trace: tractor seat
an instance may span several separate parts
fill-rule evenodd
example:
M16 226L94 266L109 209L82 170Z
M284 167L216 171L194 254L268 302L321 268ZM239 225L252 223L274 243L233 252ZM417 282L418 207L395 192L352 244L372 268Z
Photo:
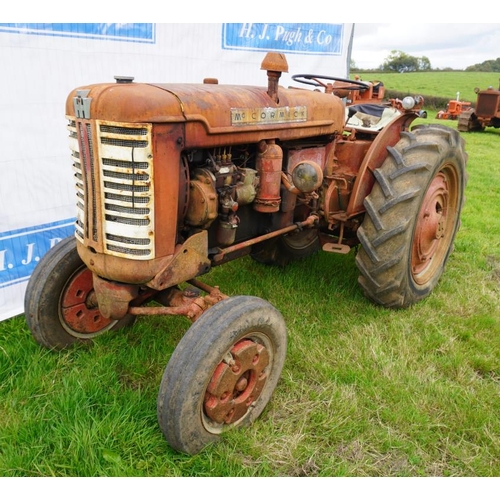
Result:
M356 105L348 106L346 109L346 127L373 133L378 132L396 116L401 113L397 109L376 104L358 104Z

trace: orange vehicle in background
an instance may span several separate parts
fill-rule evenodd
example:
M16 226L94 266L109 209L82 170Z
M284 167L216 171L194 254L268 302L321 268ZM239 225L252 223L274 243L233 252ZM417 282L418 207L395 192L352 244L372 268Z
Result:
M484 131L486 127L500 128L500 84L497 90L490 86L484 91L477 88L473 89L477 95L475 106L465 110L460 114L457 129L461 132Z
M454 120L458 118L460 114L470 109L471 107L471 102L460 101L458 92L456 100L450 100L447 105L445 110L441 110L437 113L436 118L439 119L450 120Z
M385 96L385 87L382 81L361 81L366 87L351 90L347 96L347 105L370 103L380 104ZM354 80L361 82L359 75L355 75Z

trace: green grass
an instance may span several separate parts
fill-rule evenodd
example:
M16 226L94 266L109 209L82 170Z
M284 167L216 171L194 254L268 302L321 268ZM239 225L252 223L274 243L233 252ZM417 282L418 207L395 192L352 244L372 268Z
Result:
M156 421L156 396L165 365L189 323L181 318L141 317L132 328L98 337L92 347L82 346L63 353L50 352L35 344L22 315L0 323L0 476L470 476L500 476L500 238L500 169L498 165L500 131L487 129L484 133L464 134L469 154L467 200L455 246L443 278L431 296L408 310L396 311L379 308L364 298L358 286L353 252L346 256L323 253L280 270L263 266L247 258L214 269L204 280L230 295L257 295L272 302L283 313L289 330L289 347L283 375L269 406L252 427L227 434L223 439L192 458L175 452L165 442Z
M476 101L476 95L474 89L477 87L483 90L490 86L496 89L499 88L500 73L492 72L418 72L414 73L357 73L362 80L372 81L377 80L383 82L386 89L410 94L411 95L437 96L447 98L448 100L455 99L457 92L460 92L460 100L471 102L473 106Z

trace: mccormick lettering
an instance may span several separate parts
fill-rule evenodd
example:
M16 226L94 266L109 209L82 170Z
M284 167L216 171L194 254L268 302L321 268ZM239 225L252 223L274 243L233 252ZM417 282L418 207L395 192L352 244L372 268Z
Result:
M297 106L293 107L267 108L231 108L231 122L233 126L272 124L298 122L303 122L307 120L307 106Z

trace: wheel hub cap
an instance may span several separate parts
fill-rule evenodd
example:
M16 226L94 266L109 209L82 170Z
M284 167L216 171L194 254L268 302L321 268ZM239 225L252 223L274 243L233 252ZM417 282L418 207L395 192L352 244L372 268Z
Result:
M230 424L237 421L243 417L262 391L267 379L267 374L265 370L269 363L269 353L264 346L246 338L235 344L230 351L230 356L226 357L217 367L214 372L205 394L204 409L207 416L214 421L220 424Z

